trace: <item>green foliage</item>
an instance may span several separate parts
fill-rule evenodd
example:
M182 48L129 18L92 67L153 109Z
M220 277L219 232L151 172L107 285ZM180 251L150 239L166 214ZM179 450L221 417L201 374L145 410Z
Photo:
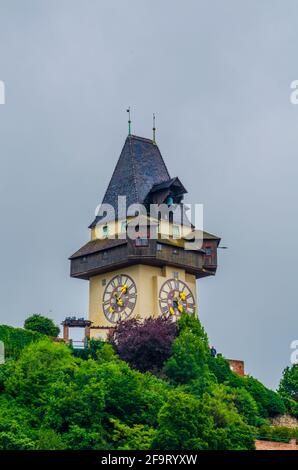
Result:
M280 394L273 392L252 377L241 377L232 372L226 360L220 356L215 358L210 355L207 336L199 321L195 317L183 314L175 327L177 335L171 343L171 355L166 362L162 373L158 370L158 377L149 372L143 373L131 367L118 356L111 345L99 340L91 340L87 348L79 353L64 344L51 341L48 337L32 331L0 326L0 333L9 344L11 355L4 365L0 366L0 449L28 449L51 450L67 449L170 450L192 450L209 449L236 450L253 449L255 436L263 434L272 437L286 438L295 435L281 428L275 431L266 424L266 418L283 412L287 409L295 410L296 370L286 370L280 386ZM141 335L137 335L139 351L142 345ZM156 325L148 321L151 331Z
M156 436L153 441L152 448L160 450L200 450L204 449L223 450L227 449L232 450L254 449L254 428L246 424L239 415L232 403L222 401L221 393L225 393L220 389L217 396L208 394L204 395L203 400L199 400L192 396L183 392L176 391L170 394L167 402L161 409L159 415L159 425Z
M284 392L280 392L280 395L282 399L287 412L289 414L297 419L298 419L298 402L293 399L290 397Z
M53 320L50 319L39 314L34 314L26 319L24 323L24 328L27 330L38 332L44 335L55 337L59 336L60 328L54 324Z
M72 425L69 430L64 436L67 448L73 450L86 450L91 449L95 450L108 449L108 447L103 440L101 430L96 430L94 426L88 429L85 427L81 427L77 425Z
M214 386L212 393L204 395L203 408L206 415L212 418L213 422L212 427L206 438L210 449L221 450L254 450L255 429L246 423L244 418L239 413L233 401L229 397L227 391L224 386Z
M221 383L228 382L232 379L233 375L233 373L230 368L230 366L228 362L223 356L219 354L215 357L214 357L210 354L208 358L208 366L210 371L214 374L217 379L218 383Z
M203 412L201 402L194 397L178 390L170 394L167 402L161 407L158 418L159 424L156 436L153 441L152 448L160 450L196 450L207 449L208 447L205 437L206 430L210 430L212 425L212 420L210 416L206 416Z
M21 407L13 400L3 396L3 393L0 399L0 450L27 450L34 449L34 421L31 416L30 411L26 407Z
M245 388L251 395L254 399L257 404L260 416L264 418L273 417L279 414L284 414L286 410L283 402L281 396L277 393L267 388L260 382L256 379L252 377L248 376L243 379L243 383Z
M33 342L41 340L43 337L43 335L37 332L32 331L28 331L20 328L14 328L10 326L4 325L0 325L0 341L4 342L5 350L5 358L18 358L22 350L28 345Z
M34 450L34 442L27 437L22 431L22 429L19 424L15 421L10 421L9 426L6 426L2 424L0 426L0 450Z
M257 405L260 418L264 418L273 417L280 414L284 414L286 410L283 400L280 394L276 392L265 387L261 382L254 378L250 376L241 377L233 372L232 371L230 376L225 382L225 384L231 387L240 388L246 389L255 401Z
M104 363L98 368L97 377L105 383L106 399L105 413L107 419L114 417L129 425L140 423L146 424L153 427L156 424L158 411L164 402L168 392L168 385L164 382L148 373L144 374L131 369L127 364L121 361Z
M48 396L44 417L44 421L47 427L52 428L61 433L68 433L73 426L90 429L94 428L97 432L102 430L101 422L102 418L102 414L105 404L105 395L104 384L96 378L97 366L91 360L90 363L78 368L74 370L70 381L68 376L63 380L55 382L49 385Z
M111 445L122 447L136 445L142 441L142 446L147 448L152 439L152 427L157 425L157 416L160 408L166 399L169 387L165 382L149 374L142 374L134 370L115 356L109 344L98 350L96 359L83 360L75 358L67 346L43 340L24 349L18 360L9 362L1 367L3 393L15 406L28 411L29 435L15 432L20 437L19 448L32 447L40 449L54 448L81 449L109 449ZM7 429L11 426L14 430L15 423L25 423L25 419L19 420L20 412L17 418L13 414L9 417ZM111 419L121 424L121 440L119 426L116 428ZM14 441L9 445L6 435L6 442L2 446L17 445ZM127 442L122 438L126 431ZM21 424L20 429L27 428Z
M285 398L286 402L286 406L289 411L294 411L295 415L298 415L297 411L297 407L294 403L298 403L298 364L295 364L291 367L287 367L283 372L282 378L280 382L279 391L281 395Z
M41 429L38 434L38 440L36 444L36 450L62 450L66 449L66 446L61 436L52 429Z
M250 393L246 389L242 388L230 388L226 387L229 398L234 404L237 409L238 413L243 417L244 421L253 426L255 426L259 424L258 406L256 402Z
M264 439L266 439L274 441L289 442L290 440L294 438L298 441L298 429L296 428L292 428L281 426L272 426L268 423L261 425L258 431L258 437Z
M25 348L17 361L9 362L3 366L3 373L5 377L3 385L6 392L20 403L29 404L39 410L41 410L45 402L45 396L49 389L50 385L56 381L61 382L65 375L71 371L76 367L75 360L68 347L62 344L54 343L46 339L39 342L30 344L27 348Z
M109 344L101 340L91 339L88 343L88 347L81 349L73 349L72 347L72 352L74 356L85 360L90 359L98 360L99 362L103 362L110 361L115 359L115 353L113 347Z
M164 366L164 373L170 378L173 383L180 384L184 384L199 378L208 373L207 359L210 355L207 336L199 321L195 318L196 317L183 313L178 321L178 327L179 333L172 346L172 354Z
M114 427L114 431L112 437L116 450L131 450L129 449L147 450L151 449L152 442L156 434L156 430L155 429L141 424L137 424L130 427L116 419L112 419L110 420Z

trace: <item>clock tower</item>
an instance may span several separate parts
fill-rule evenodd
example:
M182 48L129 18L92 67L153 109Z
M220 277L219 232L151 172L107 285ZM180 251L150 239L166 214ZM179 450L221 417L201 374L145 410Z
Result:
M217 265L217 250L220 238L204 231L200 237L202 242L198 248L188 240L196 238L197 231L188 218L182 201L186 190L178 177L171 178L155 140L129 135L126 139L98 213L89 227L92 239L70 257L72 277L89 281L89 319L91 323L91 337L105 338L110 328L116 325L117 321L137 316L141 318L162 315L176 319L182 311L199 314L196 280L203 277L215 275ZM125 210L118 203L125 201Z

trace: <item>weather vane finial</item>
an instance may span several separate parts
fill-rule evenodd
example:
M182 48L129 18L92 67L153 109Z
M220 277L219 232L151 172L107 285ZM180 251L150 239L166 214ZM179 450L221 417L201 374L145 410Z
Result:
M156 134L155 119L155 113L153 113L153 142L155 145L156 141Z
M128 116L128 135L131 136L131 121L130 110L130 106L127 110Z

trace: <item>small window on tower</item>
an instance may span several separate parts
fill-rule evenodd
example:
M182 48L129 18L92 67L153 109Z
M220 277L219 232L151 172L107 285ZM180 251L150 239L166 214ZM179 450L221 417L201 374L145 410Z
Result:
M205 254L208 256L212 255L212 248L210 247L206 247L205 250Z
M137 238L135 241L135 246L138 247L148 246L149 244L149 240L146 238Z
M107 238L109 233L108 226L106 225L104 226L103 226L102 230L102 234L104 238Z
M178 225L173 225L173 237L176 238L180 238L180 226Z
M121 224L121 233L126 233L127 225L127 221L125 220L126 221L122 221Z

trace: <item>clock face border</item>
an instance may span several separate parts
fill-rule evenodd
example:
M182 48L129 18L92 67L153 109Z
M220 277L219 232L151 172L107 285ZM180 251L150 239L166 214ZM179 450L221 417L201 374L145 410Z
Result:
M115 324L120 320L125 320L131 316L135 308L137 300L137 289L136 284L132 277L127 274L121 273L112 277L105 287L102 297L102 309L105 317L108 322ZM120 290L126 285L128 290L124 293ZM122 306L118 304L119 298L122 302ZM114 311L111 311L112 307Z
M181 313L177 307L181 306L185 312L191 314L195 314L196 308L195 298L191 290L187 284L183 281L179 279L173 278L169 278L161 285L159 293L159 305L160 311L162 316L168 317L173 316L173 318L178 319ZM181 292L185 293L185 300L181 299L180 296Z

